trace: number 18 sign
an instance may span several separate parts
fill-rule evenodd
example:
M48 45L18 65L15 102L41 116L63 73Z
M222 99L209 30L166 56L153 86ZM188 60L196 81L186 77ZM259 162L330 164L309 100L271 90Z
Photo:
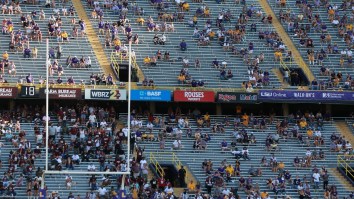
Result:
M36 92L36 87L34 86L28 86L25 85L21 86L21 88L19 96L22 98L37 98L39 97L37 93Z

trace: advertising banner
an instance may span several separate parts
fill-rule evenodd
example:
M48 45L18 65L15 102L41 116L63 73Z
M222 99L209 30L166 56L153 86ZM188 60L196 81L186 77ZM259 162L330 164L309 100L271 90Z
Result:
M244 93L226 92L218 92L216 96L216 101L219 103L256 103L258 99L258 94L256 93Z
M127 98L127 91L124 89L85 89L85 99L102 100L126 100Z
M0 87L0 98L15 98L17 97L18 89L17 87Z
M171 101L171 91L169 90L131 90L130 95L131 100L136 101Z
M353 101L354 99L354 92L350 92L330 91L305 91L293 90L295 91L289 90L288 91L282 90L260 90L259 93L258 99L261 101L307 101L316 103L317 102L332 102L349 101Z
M212 91L174 91L174 101L179 102L215 102L214 92Z
M82 93L80 88L49 88L49 98L52 99L82 99ZM46 96L45 91L46 93L46 89L45 88L41 88L39 92L40 99L41 98L45 98Z

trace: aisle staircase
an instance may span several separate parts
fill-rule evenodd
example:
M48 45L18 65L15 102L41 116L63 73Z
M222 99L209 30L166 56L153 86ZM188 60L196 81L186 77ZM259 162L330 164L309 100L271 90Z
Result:
M343 39L339 37L338 32L338 28L332 26L332 25L328 18L327 9L323 6L317 8L314 4L312 0L307 2L312 5L313 9L313 15L319 14L318 15L322 22L327 25L327 31L331 36L331 45L337 44L340 51L344 49L348 48L348 46ZM354 70L350 67L341 67L339 63L340 57L341 57L340 53L336 54L332 53L327 54L328 57L323 60L323 65L336 73L341 72L343 75L343 80L340 82L338 87L330 88L331 89L337 89L340 85L343 89L343 83L345 80L347 74L354 76ZM306 34L313 40L314 45L313 52L319 51L322 49L327 50L327 43L322 43L320 39L321 32L314 29L305 17L303 21L299 22L299 26L304 25L310 25L312 30ZM295 0L288 0L285 7L282 8L276 5L276 1L270 0L268 2L271 7L279 20L278 16L281 9L284 13L288 9L296 16L303 11L297 6ZM298 46L299 38L294 36L294 32L287 32L290 38L295 44L303 60L308 64L307 52L308 48ZM320 74L320 65L315 64L313 65L308 65L308 66L318 81L322 81L327 82L330 80L330 76L324 76ZM345 11L340 9L339 8L338 12L341 18L346 13L349 19L351 9ZM283 29L287 29L287 22L282 22ZM333 5L334 1L331 1L332 5ZM344 65L347 64L346 60ZM339 3L336 4L339 6Z
M302 69L306 76L310 83L314 78L315 78L306 62L303 59L300 53L287 33L278 19L271 7L266 0L259 0L259 4L260 4L267 15L271 15L273 20L272 24L289 50L293 53L293 56L294 60L298 66Z
M103 69L106 75L107 74L112 74L112 78L113 76L115 81L116 78L113 71L111 66L110 65L110 61L108 60L108 56L105 52L101 42L99 41L98 36L94 30L81 2L82 1L77 0L72 2L80 19L84 20L86 25L86 34L94 52L97 58L100 65Z

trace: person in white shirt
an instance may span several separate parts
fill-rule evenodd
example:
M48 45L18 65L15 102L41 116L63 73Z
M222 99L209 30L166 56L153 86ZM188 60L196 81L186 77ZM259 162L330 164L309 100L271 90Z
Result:
M226 68L227 67L227 63L226 60L223 60L221 64L223 68Z
M126 138L128 134L128 128L126 127L125 126L122 130L122 131L124 134Z
M87 170L90 171L96 171L96 168L94 164L92 163L88 165Z
M166 194L171 193L173 193L174 192L172 187L170 185L166 187L164 191Z
M185 122L183 118L182 117L178 119L178 127L180 128L184 128L185 126Z
M86 59L85 57L85 66L88 67L86 68L91 67L92 62L90 58L91 57L87 57Z
M131 53L131 59L134 60L136 59L136 54L134 50L132 50Z
M317 137L321 137L322 135L321 136L321 131L320 130L316 130L315 132L314 130L314 135Z
M80 159L79 155L75 154L73 156L72 154L72 159L74 163L79 164L80 163Z
M336 26L339 24L339 21L336 19L335 18L332 22L333 25Z
M309 157L313 154L312 153L309 149L307 150L305 155L308 157Z
M108 124L107 123L105 120L103 120L100 122L100 126L103 128L107 127Z
M160 39L162 45L164 45L167 39L165 35L166 34L162 34L161 38Z
M141 162L139 162L141 166L147 163L147 162L144 157L139 161Z
M346 56L347 54L347 50L345 49L341 51L341 55Z
M183 65L184 67L188 67L189 65L189 59L188 61L187 57L184 57L182 61L183 61Z
M181 142L181 141L176 139L173 143L172 146L173 149L180 149L182 147Z
M316 172L312 175L314 182L315 186L314 184L316 190L317 189L319 188L320 177L320 173L319 175L318 171L314 171Z
M89 117L89 122L93 125L96 121L96 115L93 113L91 113Z
M104 198L107 192L106 188L102 186L98 189L98 192L101 199L101 197Z
M226 187L224 187L223 191L222 189L222 194L227 195L231 194L230 193L230 190Z
M146 126L147 129L151 132L154 126L150 121L149 121Z
M347 51L347 56L350 57L354 54L353 53L350 49Z

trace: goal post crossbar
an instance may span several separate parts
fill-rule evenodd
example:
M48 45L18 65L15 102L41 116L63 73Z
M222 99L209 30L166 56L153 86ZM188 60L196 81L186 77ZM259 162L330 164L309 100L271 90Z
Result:
M130 173L129 171L125 172L115 172L109 171L111 172L99 171L79 171L65 170L61 171L53 170L46 170L45 169L44 174L78 174L95 175L95 174L102 175L100 174L105 175L109 174L112 175L129 175Z

